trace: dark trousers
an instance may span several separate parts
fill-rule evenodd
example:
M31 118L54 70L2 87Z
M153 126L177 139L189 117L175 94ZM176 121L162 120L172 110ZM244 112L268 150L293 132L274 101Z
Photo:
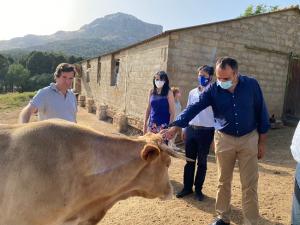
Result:
M186 157L197 160L197 170L196 175L194 180L195 168L196 162L186 162L184 169L184 190L192 190L193 184L195 185L195 191L199 193L202 191L203 183L204 183L207 169L207 156L209 152L210 146L213 140L214 134L214 129L202 128L196 128L189 125L185 131L185 151Z

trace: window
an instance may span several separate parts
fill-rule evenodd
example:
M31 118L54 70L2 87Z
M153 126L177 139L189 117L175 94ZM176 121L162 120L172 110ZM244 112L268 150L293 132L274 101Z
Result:
M90 62L91 61L87 60L87 64L86 75L86 81L87 83L90 82L90 71L91 67Z
M120 64L120 59L113 59L112 61L111 80L111 86L115 86L118 84L119 74L120 76L119 72Z
M97 73L97 84L100 84L101 76L101 57L98 58Z

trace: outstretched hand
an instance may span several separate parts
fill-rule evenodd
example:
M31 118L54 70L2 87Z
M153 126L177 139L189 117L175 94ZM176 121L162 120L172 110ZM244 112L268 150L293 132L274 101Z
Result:
M173 127L166 129L161 130L159 133L162 134L163 139L168 140L169 140L173 139L175 135L178 131L179 128L174 126L175 127Z

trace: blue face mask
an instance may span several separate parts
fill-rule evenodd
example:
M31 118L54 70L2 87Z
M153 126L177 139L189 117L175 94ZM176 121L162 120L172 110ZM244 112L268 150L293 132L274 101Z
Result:
M198 81L199 85L201 85L203 87L207 86L209 83L210 79L205 77L206 76L201 75L199 76L198 77Z
M227 89L231 88L233 84L231 80L225 81L221 81L217 80L217 85L221 87L223 89Z

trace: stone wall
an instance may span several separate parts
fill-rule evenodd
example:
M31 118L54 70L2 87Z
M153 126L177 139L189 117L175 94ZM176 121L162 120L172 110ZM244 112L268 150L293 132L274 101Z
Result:
M300 19L299 11L295 10L286 11L236 20L182 30L170 33L170 44L169 49L168 72L172 78L172 84L180 87L183 91L183 104L185 104L189 90L193 88L197 85L196 70L199 65L207 64L214 65L216 58L222 56L230 56L234 57L238 60L240 67L240 73L253 76L258 79L263 91L270 113L281 117L284 101L284 97L288 67L288 55L291 51L300 53L299 23Z
M104 104L108 106L108 113L112 118L115 114L126 115L128 118L128 123L134 127L141 129L143 119L148 100L148 95L149 91L152 87L152 81L154 73L159 70L167 70L168 44L168 36L166 36L121 51L117 54L109 54L100 58L95 58L82 62L82 95L93 98L97 107ZM120 61L119 77L118 75L117 85L111 87L112 58L121 60ZM100 75L100 79L97 80L98 60L101 64ZM88 63L90 67L87 73Z

